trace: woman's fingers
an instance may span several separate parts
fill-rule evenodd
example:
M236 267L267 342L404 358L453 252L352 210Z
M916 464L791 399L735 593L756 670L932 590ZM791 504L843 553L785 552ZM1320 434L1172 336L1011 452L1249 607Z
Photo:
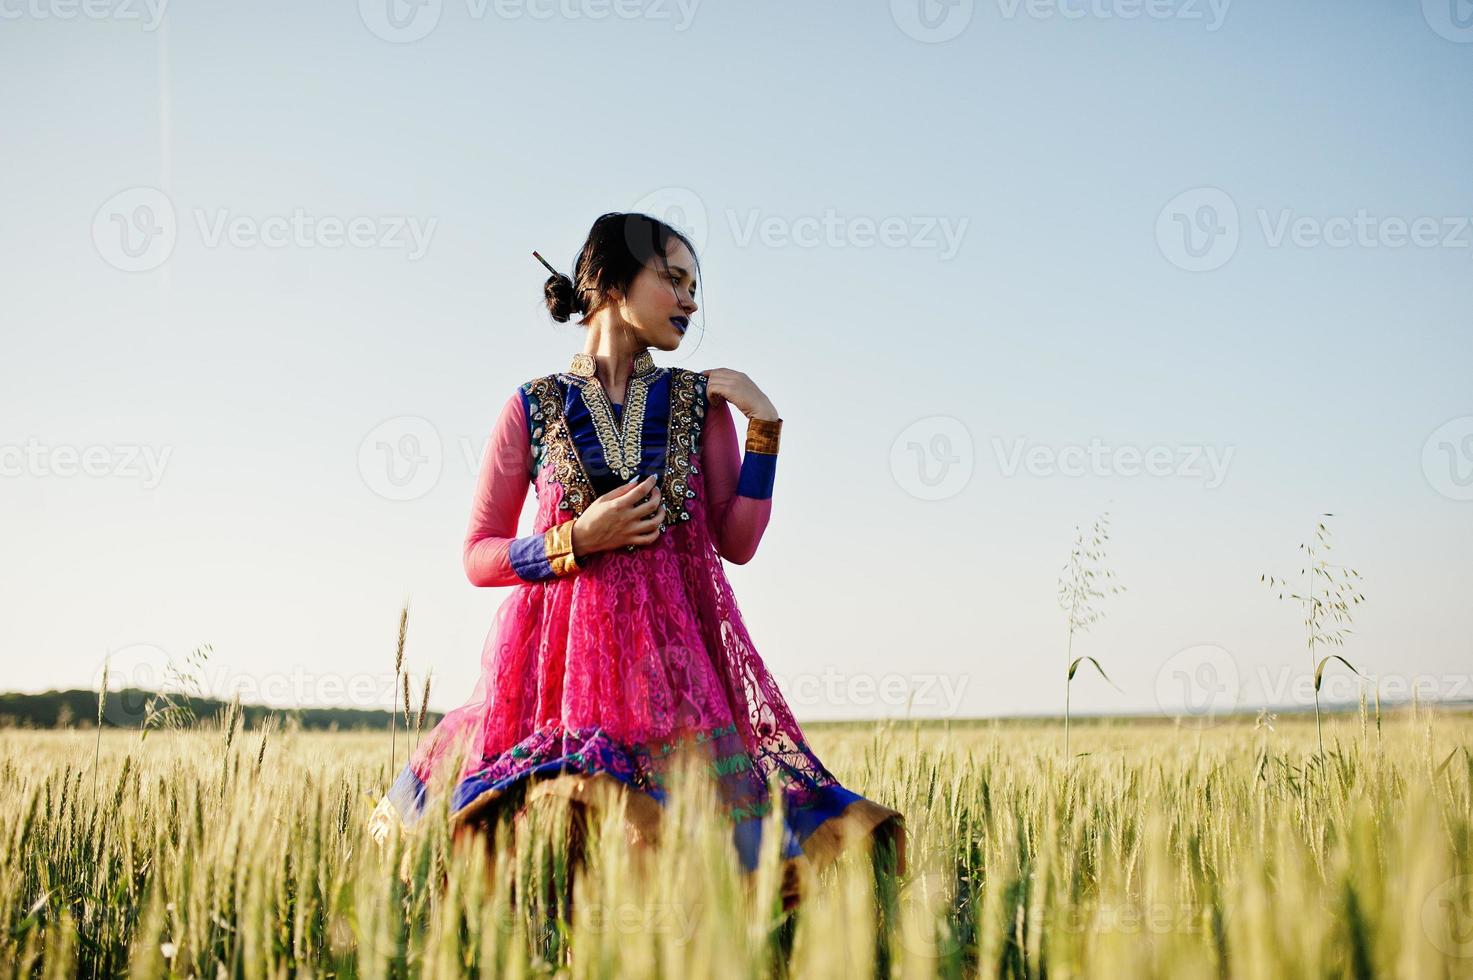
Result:
M619 499L644 485L644 481L628 482L622 484L607 492L601 499L606 498L612 500Z
M646 516L651 512L655 511L661 506L662 500L658 487L656 487L651 493L648 499L640 503L635 504L633 510L637 516Z
M623 500L620 505L628 508L629 520L626 526L626 544L643 545L652 543L660 537L659 528L663 522L665 509L655 473L642 480L625 484L619 488L627 498L627 504Z

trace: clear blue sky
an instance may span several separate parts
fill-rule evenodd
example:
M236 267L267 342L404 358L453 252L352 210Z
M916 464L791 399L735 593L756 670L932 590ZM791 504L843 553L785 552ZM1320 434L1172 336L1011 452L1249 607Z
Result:
M105 653L138 665L213 643L212 685L254 684L265 701L385 704L335 687L381 676L390 664L400 599L413 595L408 665L435 673L433 705L448 709L469 694L493 611L509 592L470 587L459 563L476 459L497 409L520 381L564 367L582 335L545 317L534 247L565 270L598 213L638 207L685 222L700 239L704 297L697 328L663 365L745 370L785 416L772 522L754 562L729 571L754 639L804 718L903 714L892 676L916 689L915 715L1051 712L1061 705L1066 632L1055 589L1076 526L1110 510L1109 564L1126 587L1073 649L1100 658L1122 691L1081 675L1073 699L1078 711L1154 710L1203 648L1237 701L1294 701L1281 670L1308 673L1300 615L1259 584L1260 572L1291 572L1320 511L1334 511L1335 553L1366 578L1346 657L1389 678L1428 674L1444 696L1469 696L1473 608L1466 598L1473 556L1473 229L1473 35L1436 4L1006 0L953 5L427 0L423 5L176 2L157 14L141 1L0 0L0 52L11 95L0 109L4 355L0 360L0 592L8 690L92 684ZM408 433L441 445L439 469L405 497L373 457ZM1161 453L1163 474L1139 474L1124 448Z

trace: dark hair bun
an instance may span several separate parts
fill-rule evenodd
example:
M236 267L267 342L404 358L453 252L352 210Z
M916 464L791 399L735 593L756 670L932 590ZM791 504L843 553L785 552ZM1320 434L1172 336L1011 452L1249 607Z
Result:
M583 305L575 290L572 280L565 275L560 274L548 277L544 287L545 302L553 319L558 322L566 322L575 314L583 310Z
M657 268L653 264L657 257L662 263L669 258L672 242L679 241L691 253L699 276L700 264L693 246L685 235L659 219L640 213L607 212L595 221L572 267L572 277L556 271L542 259L543 264L552 274L544 283L545 303L554 321L567 322L574 314L591 315L613 300L614 294L626 294L644 268Z

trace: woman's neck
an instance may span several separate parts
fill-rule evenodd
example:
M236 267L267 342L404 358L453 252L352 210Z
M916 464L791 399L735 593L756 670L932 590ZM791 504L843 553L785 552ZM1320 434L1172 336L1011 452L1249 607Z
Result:
M647 345L639 343L628 333L627 328L620 330L605 322L594 322L587 326L587 335L584 351L594 359L596 366L596 377L611 400L622 404L628 380L632 372L632 360L641 351L647 349Z

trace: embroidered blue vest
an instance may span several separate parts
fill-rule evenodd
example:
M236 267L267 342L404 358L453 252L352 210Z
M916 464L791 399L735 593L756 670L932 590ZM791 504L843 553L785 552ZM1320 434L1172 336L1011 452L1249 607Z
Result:
M657 367L645 360L647 368L630 376L622 408L613 406L595 377L562 372L530 380L521 386L530 432L531 452L529 474L534 480L544 468L548 479L564 487L560 507L577 517L599 496L634 478L641 479L657 473L666 512L660 531L690 519L688 502L696 496L690 476L698 470L701 434L707 402L707 375L686 369Z

